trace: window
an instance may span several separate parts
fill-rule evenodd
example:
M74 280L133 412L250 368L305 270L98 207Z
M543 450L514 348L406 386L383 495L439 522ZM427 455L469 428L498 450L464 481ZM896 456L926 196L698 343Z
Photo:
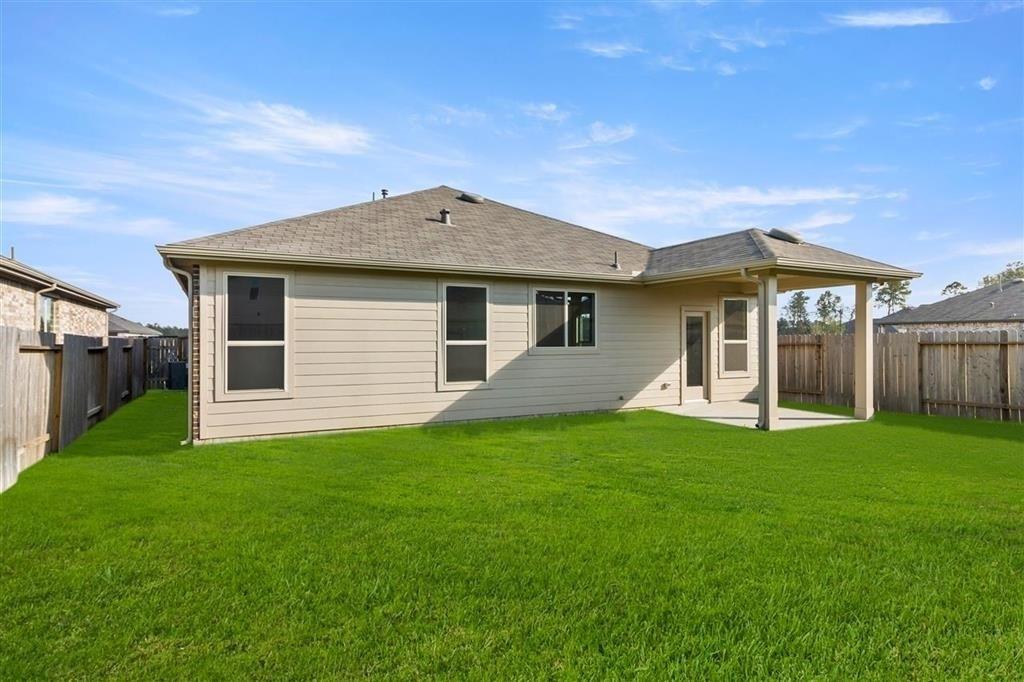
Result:
M444 302L443 348L444 356L444 384L486 383L488 379L488 288L482 285L444 285Z
M595 296L594 292L577 292L561 290L543 290L539 289L535 291L534 302L535 328L535 346L539 348L596 347Z
M746 374L748 370L748 311L749 301L745 299L723 299L722 326L722 373L727 374Z
M271 276L227 275L226 339L226 390L231 391L284 391L286 386L286 347L285 308L286 282L284 277Z
M46 333L54 332L55 326L55 299L45 295L41 295L39 302L39 331Z

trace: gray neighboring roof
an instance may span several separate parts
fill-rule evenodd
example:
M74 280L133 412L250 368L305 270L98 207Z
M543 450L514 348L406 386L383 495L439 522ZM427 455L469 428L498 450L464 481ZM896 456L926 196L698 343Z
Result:
M108 317L108 332L110 335L127 334L131 334L141 336L160 336L161 332L148 327L141 324L111 313Z
M903 324L971 322L991 322L1024 321L1024 279L1015 279L999 284L991 285L937 302L899 311L876 321L877 324Z
M863 276L906 279L920 275L914 272L809 243L796 244L771 237L762 230L751 229L658 249L487 199L482 204L460 200L461 190L443 186L157 247L161 255L237 259L290 260L360 266L585 277L613 280L671 279L702 275L702 271L737 269L741 267L788 267L840 272L854 271ZM443 224L439 218L440 209L450 209L452 226ZM612 267L617 252L620 269Z
M96 294L58 279L46 273L26 265L19 261L0 255L0 278L7 278L31 284L39 290L56 286L51 295L70 298L99 307L107 309L113 309L119 307L117 303Z

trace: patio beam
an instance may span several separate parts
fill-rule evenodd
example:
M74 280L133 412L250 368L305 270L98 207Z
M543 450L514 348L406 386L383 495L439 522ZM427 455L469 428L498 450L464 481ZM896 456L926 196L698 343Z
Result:
M855 396L855 418L862 420L871 419L874 411L874 401L873 397L874 379L873 345L874 341L873 324L871 305L871 283L866 281L856 282L855 323L854 335L855 355L854 380Z
M775 273L758 274L758 345L759 363L758 367L759 385L759 409L758 428L765 430L777 430L779 426L778 385L778 354L777 309L778 277Z

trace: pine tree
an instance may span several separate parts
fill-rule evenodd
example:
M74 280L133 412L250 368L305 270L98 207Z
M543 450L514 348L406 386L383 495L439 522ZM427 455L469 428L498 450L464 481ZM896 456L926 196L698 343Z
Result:
M897 281L887 282L877 288L875 294L875 299L876 303L887 310L887 315L907 307L907 300L911 292L908 280L901 280Z

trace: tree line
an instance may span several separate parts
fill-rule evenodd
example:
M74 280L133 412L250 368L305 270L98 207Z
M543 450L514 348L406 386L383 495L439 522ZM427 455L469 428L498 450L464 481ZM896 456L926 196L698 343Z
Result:
M816 315L813 319L809 309L810 297L803 291L796 291L783 309L778 321L778 334L841 334L845 324L853 319L854 308L844 304L842 297L826 289L817 299L814 305ZM873 288L873 299L876 307L884 309L888 315L908 307L907 301L911 292L909 281L903 280L877 285ZM980 287L1024 277L1024 261L1015 261L1008 264L1002 271L984 277L978 282ZM967 292L968 288L958 280L947 285L941 292L944 297L960 295Z

